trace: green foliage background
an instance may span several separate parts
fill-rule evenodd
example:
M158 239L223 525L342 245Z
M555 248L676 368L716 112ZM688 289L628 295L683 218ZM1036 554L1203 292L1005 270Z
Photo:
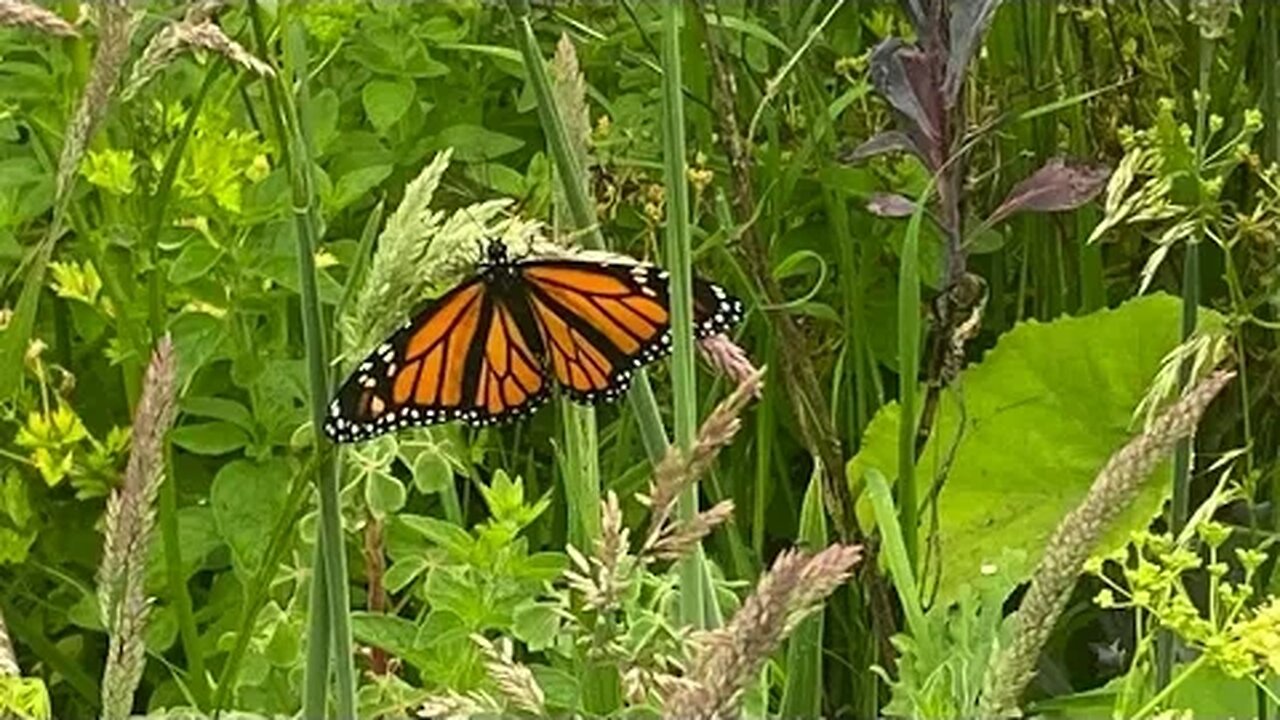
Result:
M343 328L380 230L414 178L445 150L452 156L430 206L445 212L504 197L479 224L519 215L569 235L533 85L508 7L489 3L280 2L229 5L217 25L284 78L268 81L212 52L179 53L128 99L114 98L80 165L47 274L32 273L53 218L58 160L97 45L92 15L73 39L0 26L0 345L15 359L0 390L0 606L22 675L0 684L0 707L46 716L30 678L42 680L56 717L95 716L107 643L95 588L105 499L121 481L142 371L157 336L171 335L179 362L180 414L167 459L175 506L160 509L180 552L155 537L147 559L146 592L154 599L137 712L223 708L267 715L301 711L319 516L304 316L307 285L299 274L298 175L308 173L314 195L316 295L336 374L367 349L342 346L366 328ZM1221 512L1236 545L1268 548L1274 533L1280 194L1280 10L1268 3L1109 3L1005 2L963 79L963 215L968 271L983 280L981 326L961 354L967 366L940 396L938 419L917 464L921 582L935 633L961 635L945 608L983 618L974 647L993 639L991 612L1027 580L1056 522L1083 496L1097 471L1144 419L1135 412L1183 335L1179 317L1187 303L1240 373L1202 427L1187 487L1193 508L1227 471L1241 499ZM711 601L728 618L780 549L847 539L822 511L824 472L849 485L860 540L879 546L863 473L899 474L898 398L938 374L903 377L899 351L936 333L931 310L943 295L949 242L937 216L907 222L931 175L909 152L852 162L851 151L895 120L872 80L872 52L883 39L916 33L896 4L849 1L686 4L680 56L695 266L748 301L750 313L735 341L772 373L738 436L700 485L703 506L732 499L735 519L704 541ZM512 638L555 713L615 714L627 706L618 675L599 675L554 588L570 564L573 417L548 408L516 426L477 430L448 425L344 451L337 474L361 716L409 712L432 694L496 691L472 634ZM538 4L531 19L544 58L567 36L585 81L590 192L610 249L660 263L664 258L661 3ZM776 654L743 700L752 712L863 718L907 707L874 670L905 644L897 592L874 561ZM1049 713L1081 708L1114 678L1154 669L1096 651L1133 642L1134 614L1095 607L1089 579L1073 595L1030 694ZM982 223L1020 181L1058 155L1129 168L1094 202L1063 212L1021 212L988 227ZM644 422L622 403L596 410L600 490L618 493L626 526L638 527L649 473ZM624 646L637 657L679 641L677 570L658 567L626 599ZM717 44L738 92L730 103L750 141L752 216L743 217L717 109L708 40ZM790 355L814 373L842 468L824 468L784 374ZM1131 530L1164 526L1164 505L1177 483L1160 469L1100 553L1123 547ZM124 76L138 70L144 46L187 8L139 4ZM697 416L705 417L731 384L702 365L697 380ZM1239 678L1200 676L1173 696L1189 708ZM20 334L21 290L31 276L41 282L31 338ZM673 427L671 378L661 363L650 372L667 428ZM297 135L277 123L276 87L296 92ZM1272 556L1254 582L1262 598L1272 592ZM448 274L417 279L427 295L448 287ZM904 249L918 248L917 272L902 277ZM919 285L921 305L899 307ZM305 83L288 74L305 57ZM74 19L76 2L50 6Z

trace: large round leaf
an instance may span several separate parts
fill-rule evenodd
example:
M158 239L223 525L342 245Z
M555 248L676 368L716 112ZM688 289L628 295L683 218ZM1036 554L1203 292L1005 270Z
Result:
M1159 368L1162 360L1179 342L1181 301L1166 294L1137 298L1117 308L1048 322L1027 321L1005 334L983 360L965 370L955 388L945 392L931 437L918 465L917 478L926 487L941 475L954 446L954 456L938 497L937 519L940 556L939 602L949 602L963 582L1002 557L1025 557L1018 568L1005 568L1013 580L1025 580L1041 556L1047 538L1062 517L1082 500L1102 465L1133 434L1133 413ZM884 407L869 425L860 453L848 464L849 479L859 488L866 468L877 467L888 477L896 477L898 407ZM1134 529L1145 527L1161 508L1170 488L1160 469L1134 502L1116 521L1098 550L1103 553L1122 545ZM931 493L921 487L922 534L928 530ZM863 527L875 522L870 505L863 497L857 511ZM1200 325L1221 323L1220 317L1204 311ZM1024 552L1004 556L1005 549Z

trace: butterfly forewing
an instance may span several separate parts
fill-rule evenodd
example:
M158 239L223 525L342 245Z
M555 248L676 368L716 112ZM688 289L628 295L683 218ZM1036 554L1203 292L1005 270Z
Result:
M476 277L431 303L359 364L331 403L323 430L336 442L353 442L402 428L434 424L456 419L475 424L494 423L531 410L546 398L547 389L536 351L532 349L525 333L514 323L505 303L493 298L484 282Z

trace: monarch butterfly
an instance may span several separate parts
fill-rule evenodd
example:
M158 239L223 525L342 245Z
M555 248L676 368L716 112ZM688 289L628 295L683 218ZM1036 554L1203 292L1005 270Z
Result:
M528 414L548 398L551 377L574 401L592 404L617 398L629 387L633 370L667 355L671 346L668 274L653 265L611 259L600 261L578 258L511 259L503 241L491 240L477 274L430 303L358 365L331 402L323 430L335 442L354 442L399 429L457 420L474 425L488 425ZM695 334L701 338L721 333L741 320L743 304L716 284L694 278Z

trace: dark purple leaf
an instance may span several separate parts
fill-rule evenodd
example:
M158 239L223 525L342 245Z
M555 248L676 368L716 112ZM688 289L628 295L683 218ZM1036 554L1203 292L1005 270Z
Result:
M867 210L873 214L881 217L898 218L911 216L916 210L915 202L901 195L893 193L874 193L866 204Z
M1001 0L952 0L950 7L950 51L943 88L943 94L948 108L953 107L958 97L967 68L976 49L979 45Z
M1039 212L1057 212L1078 208L1096 197L1104 188L1111 174L1111 167L1062 158L1052 158L1038 170L1015 186L1001 204L982 225L989 227L1018 212L1026 211Z
M872 55L870 65L871 78L877 89L897 112L903 128L927 158L940 160L939 125L943 111L940 96L932 83L933 75L929 57L917 48L897 38L889 38L881 42ZM927 162L931 167L938 163Z
M909 136L899 131L884 131L873 136L849 152L841 156L841 161L851 164L861 162L873 156L885 153L899 151L915 152L918 156L920 152Z

